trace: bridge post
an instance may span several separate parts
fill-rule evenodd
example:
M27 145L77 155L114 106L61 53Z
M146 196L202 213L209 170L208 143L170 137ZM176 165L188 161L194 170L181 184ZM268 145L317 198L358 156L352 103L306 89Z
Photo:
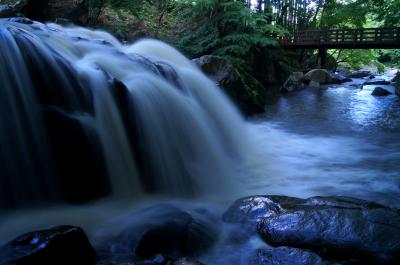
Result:
M318 65L317 68L320 69L325 68L326 62L327 50L322 48L319 48L318 53L318 63L317 61Z

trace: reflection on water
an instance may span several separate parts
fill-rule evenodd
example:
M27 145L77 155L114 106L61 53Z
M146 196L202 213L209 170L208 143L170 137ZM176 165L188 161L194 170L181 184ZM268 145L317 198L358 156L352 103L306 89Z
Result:
M326 87L319 89L310 89L286 95L280 99L278 103L268 106L266 113L252 119L253 129L257 137L256 141L260 149L248 166L255 169L254 176L248 187L248 194L261 193L271 193L305 197L319 195L338 195L353 196L376 201L400 208L400 137L400 98L393 94L385 97L375 97L370 94L376 86L364 86L364 89L357 89L352 86L363 81L357 80L356 82ZM380 86L392 90L389 86Z

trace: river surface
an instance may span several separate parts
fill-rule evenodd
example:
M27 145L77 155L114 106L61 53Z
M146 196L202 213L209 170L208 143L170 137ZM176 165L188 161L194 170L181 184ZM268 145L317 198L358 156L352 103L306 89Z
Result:
M279 194L303 197L322 195L335 195L352 196L375 201L394 207L400 207L400 98L393 94L388 96L378 97L370 95L375 86L364 86L362 90L358 87L367 79L354 79L353 82L327 86L317 89L308 89L287 94L281 97L277 103L267 105L266 112L251 119L252 129L256 133L260 152L251 166L256 169L253 179L243 181L248 187L248 193ZM384 87L393 92L393 87L379 85ZM390 79L392 74L389 74L383 78Z

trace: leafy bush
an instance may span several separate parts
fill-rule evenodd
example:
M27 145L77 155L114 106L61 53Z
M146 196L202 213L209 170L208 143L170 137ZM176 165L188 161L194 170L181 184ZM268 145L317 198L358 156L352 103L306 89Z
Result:
M198 1L181 1L181 6L177 10L177 28L181 30L177 35L176 45L192 57L198 57L206 54L210 54L222 56L232 61L235 65L243 70L253 61L253 57L256 51L264 47L277 45L276 36L282 35L285 32L276 26L269 24L265 14L254 12L242 3L242 1L222 0L200 0Z

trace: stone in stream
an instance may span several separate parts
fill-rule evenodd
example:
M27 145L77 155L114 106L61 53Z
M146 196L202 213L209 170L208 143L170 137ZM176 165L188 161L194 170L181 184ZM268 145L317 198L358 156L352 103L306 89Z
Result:
M293 72L288 78L283 85L281 90L285 92L290 92L296 90L304 89L307 86L303 83L304 79L304 74L301 72Z
M358 260L363 264L400 264L400 216L399 211L372 202L346 197L315 197L305 200L295 200L283 207L284 211L276 215L264 218L258 223L258 230L261 237L268 243L276 247L285 246L311 250L322 256L338 261Z
M326 84L331 82L331 78L330 74L327 70L323 69L314 69L305 74L304 79L307 81L312 82L312 81L316 82L320 84Z
M381 87L376 87L371 94L371 95L376 96L386 96L392 94L392 93Z
M391 81L391 82L396 83L400 83L400 71L397 71L396 75L394 77Z
M69 265L73 264L80 265L90 265L95 264L97 257L96 252L90 243L85 233L81 228L70 226L59 226L53 228L37 231L27 233L18 237L7 244L0 249L0 265L14 264L19 265L53 264L62 265Z
M105 239L103 243L99 245L98 255L103 259L112 259L115 263L127 262L136 260L151 259L157 255L161 255L170 259L177 259L183 257L195 257L212 247L216 239L216 231L213 225L215 219L208 219L207 213L199 212L189 214L189 213L178 208L167 204L160 204L136 211L132 216L131 224L127 224L126 227L116 234Z
M250 196L243 198L239 199L234 202L223 215L223 221L228 223L239 224L244 226L252 231L256 231L257 224L261 219L266 217L275 216L283 210L281 206L277 203L273 201L267 196Z
M341 84L347 82L351 82L352 80L353 79L344 76L338 73L330 73L330 83L335 84Z
M276 247L278 248L262 249L257 250L254 256L249 259L248 265L328 265L333 264L326 261L316 254L312 252L295 248L285 247Z
M377 78L373 78L375 79L372 79L363 83L363 87L365 85L390 85L390 82L382 79Z
M358 70L360 71L355 71L351 72L348 76L350 78L361 78L371 76L371 72L367 70Z
M400 264L400 211L373 202L347 197L315 197L304 199L282 196L252 196L237 200L225 213L223 217L223 221L240 225L243 229L252 228L258 224L258 233L266 243L274 247L287 247L310 251L325 259L346 264ZM275 263L279 264L293 264L291 263ZM271 256L269 249L267 256ZM262 265L271 263L258 263Z

